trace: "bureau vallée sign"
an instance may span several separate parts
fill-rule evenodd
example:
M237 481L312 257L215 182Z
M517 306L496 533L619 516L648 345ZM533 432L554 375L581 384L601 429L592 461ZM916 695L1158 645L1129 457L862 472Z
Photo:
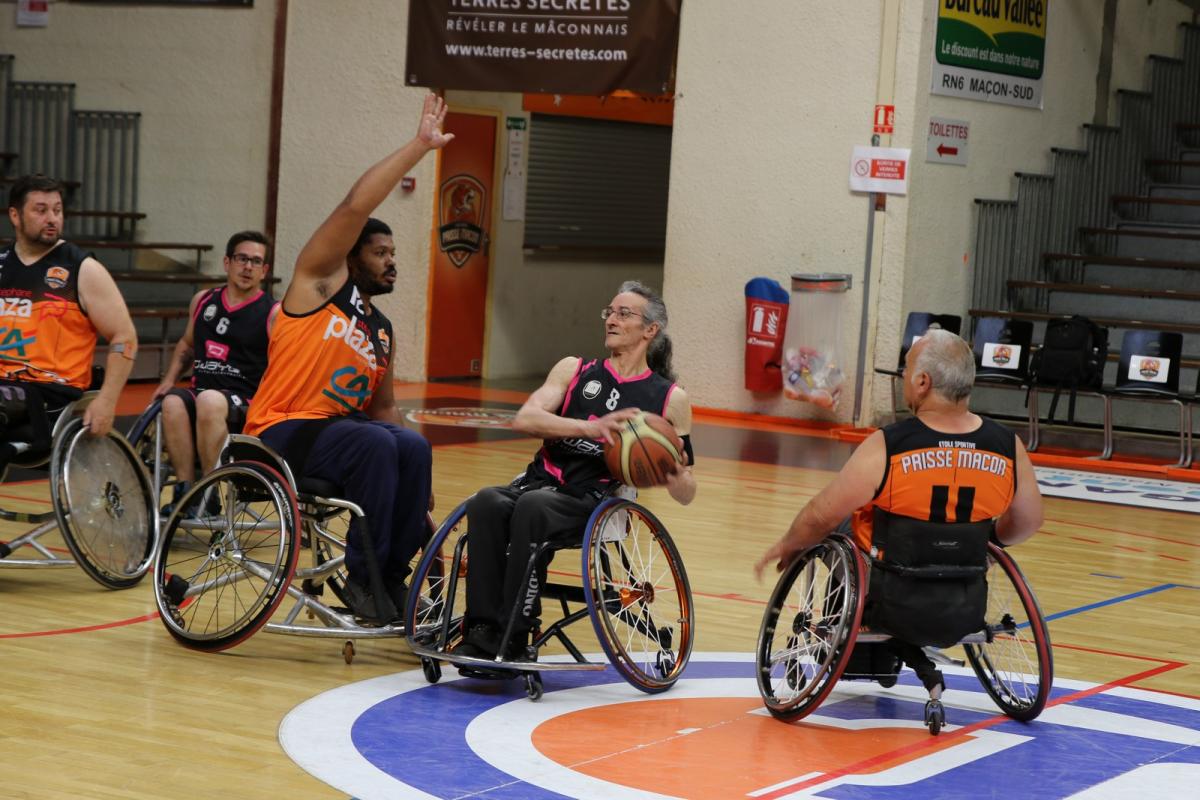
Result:
M426 0L410 3L405 74L406 84L452 89L602 95L621 89L657 95L672 92L681 0Z

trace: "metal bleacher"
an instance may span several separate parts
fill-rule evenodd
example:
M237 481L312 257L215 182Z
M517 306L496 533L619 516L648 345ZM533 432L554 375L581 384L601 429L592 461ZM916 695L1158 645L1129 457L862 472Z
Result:
M1051 168L1046 174L1016 173L1016 196L1001 200L976 199L975 268L969 317L1001 316L1031 321L1035 324L1034 342L1040 342L1047 320L1081 314L1110 329L1107 384L1113 384L1124 331L1154 330L1183 333L1181 388L1190 393L1196 390L1200 359L1200 25L1180 25L1180 57L1150 56L1147 91L1118 91L1119 125L1084 125L1082 149L1051 148ZM1178 423L1168 408L1133 402L1117 424L1129 429L1169 434ZM982 398L989 412L1024 417L1023 393L1001 392ZM1082 428L1101 426L1103 403L1080 400L1077 419Z

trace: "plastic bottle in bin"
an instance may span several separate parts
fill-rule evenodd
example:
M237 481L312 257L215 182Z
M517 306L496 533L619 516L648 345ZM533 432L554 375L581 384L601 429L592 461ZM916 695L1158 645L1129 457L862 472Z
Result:
M850 289L850 275L838 274L800 275L792 275L792 301L794 326L789 326L784 350L783 389L785 396L830 409L836 405L845 382L839 343L841 296Z

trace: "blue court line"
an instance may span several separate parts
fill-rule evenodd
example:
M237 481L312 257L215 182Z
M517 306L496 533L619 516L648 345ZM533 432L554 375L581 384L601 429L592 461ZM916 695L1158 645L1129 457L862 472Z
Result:
M1056 613L1045 617L1046 622L1126 601L1167 590L1176 588L1193 589L1200 589L1198 586L1181 585L1172 583L1161 585L1137 592L1120 596Z
M1112 579L1123 580L1124 576L1115 575L1103 573L1094 572L1089 574L1092 576Z

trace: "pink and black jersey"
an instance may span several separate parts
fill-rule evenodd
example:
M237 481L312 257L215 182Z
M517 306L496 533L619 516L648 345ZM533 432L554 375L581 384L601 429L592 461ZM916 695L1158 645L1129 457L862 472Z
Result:
M634 408L664 416L668 402L676 384L649 370L630 378L620 378L607 359L582 361L566 393L559 416L584 420L595 419L618 409ZM603 487L613 481L603 459L603 441L580 438L547 439L524 474L527 481L563 485L582 491Z
M267 294L261 291L254 297L232 307L226 300L226 287L217 287L206 292L197 303L193 320L193 338L194 352L192 388L198 391L208 389L226 390L248 398L254 394L267 366L268 344L268 320L275 301Z

